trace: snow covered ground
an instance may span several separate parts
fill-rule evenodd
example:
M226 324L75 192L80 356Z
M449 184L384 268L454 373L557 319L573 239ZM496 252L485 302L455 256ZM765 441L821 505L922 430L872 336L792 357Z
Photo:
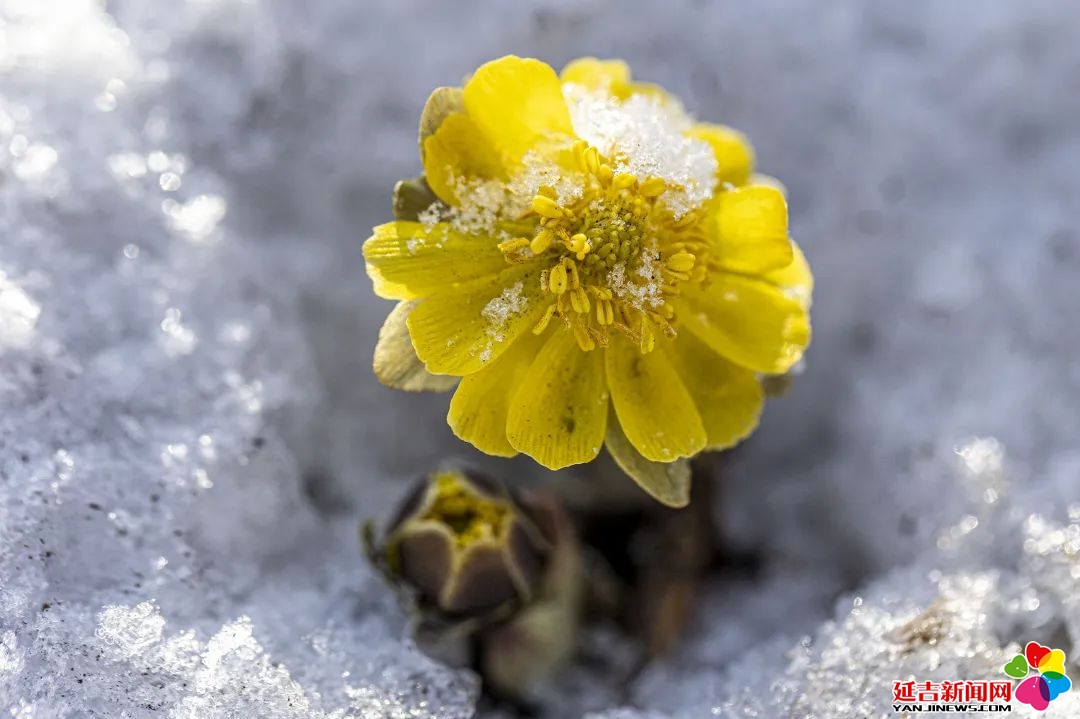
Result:
M762 167L789 186L793 229L816 271L815 336L805 371L788 397L769 406L760 432L727 463L722 517L733 539L766 559L761 578L714 581L690 641L669 660L648 669L624 697L585 671L573 672L551 696L551 715L636 719L709 717L890 717L893 680L998 679L1001 665L1028 639L1080 654L1080 335L1077 331L1080 169L1080 8L1064 0L866 3L849 0L655 3L485 0L467 5L409 0L196 0L172 4L135 0L0 0L0 715L16 717L470 717L478 694L475 678L430 662L404 639L404 617L359 556L357 520L386 513L410 479L446 456L472 457L444 427L445 397L409 396L381 388L370 374L370 352L386 307L371 295L359 251L371 225L388 218L391 183L418 171L414 128L428 91L503 53L535 55L558 65L577 55L624 56L639 75L681 95L698 116L743 128L755 142ZM1071 691L1041 716L1080 715L1080 691ZM485 462L497 472L536 475L527 463Z

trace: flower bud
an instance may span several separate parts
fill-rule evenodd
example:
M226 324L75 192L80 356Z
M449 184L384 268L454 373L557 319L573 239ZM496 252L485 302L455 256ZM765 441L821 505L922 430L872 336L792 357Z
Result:
M474 474L454 470L437 472L427 477L406 502L387 534L385 556L391 575L416 590L421 606L432 607L448 615L463 617L482 615L512 604L526 602L533 596L549 550L547 540L505 489Z
M580 546L569 518L553 495L543 493L530 495L528 506L542 532L552 542L547 564L532 602L502 622L492 626L482 637L481 674L491 687L502 696L528 698L569 659L575 649L584 605L584 579Z

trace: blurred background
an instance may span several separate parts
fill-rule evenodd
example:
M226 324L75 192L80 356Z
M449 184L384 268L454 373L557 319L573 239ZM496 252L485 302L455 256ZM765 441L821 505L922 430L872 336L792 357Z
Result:
M583 669L557 692L555 716L575 716L627 703L643 710L603 716L866 716L884 710L899 667L876 642L929 606L959 602L936 661L916 651L907 672L977 674L1034 632L1071 650L1080 637L1075 590L1080 512L1080 336L1075 323L1080 265L1080 8L1071 2L855 2L851 0L736 2L480 1L466 4L392 0L191 0L185 3L0 0L0 545L0 708L27 717L76 716L195 716L469 716L476 696L472 678L431 664L408 645L392 600L361 560L354 529L359 518L384 515L410 480L449 456L472 460L509 479L547 479L533 464L476 458L447 430L445 395L408 395L381 387L370 371L371 351L389 304L372 296L359 248L373 226L389 219L393 183L420 173L415 127L428 94L502 54L536 56L557 67L583 54L626 59L639 79L664 85L699 118L740 128L757 149L759 167L788 187L792 229L815 273L813 345L789 395L768 404L760 430L726 460L717 513L732 543L763 557L760 577L714 581L690 643L624 693ZM750 665L790 678L780 688L745 678ZM863 646L834 661L822 646ZM596 651L620 651L617 639L597 637Z

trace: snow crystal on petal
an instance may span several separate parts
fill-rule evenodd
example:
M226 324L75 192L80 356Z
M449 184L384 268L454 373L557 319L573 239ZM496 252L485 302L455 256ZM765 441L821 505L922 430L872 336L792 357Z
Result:
M675 99L662 100L652 96L634 95L622 101L603 93L594 92L569 82L564 89L576 134L614 162L613 170L617 173L631 173L642 179L656 177L664 179L671 186L662 196L669 209L679 218L699 206L712 195L717 167L715 156L707 143L686 136L685 132L692 126L692 119Z
M512 215L516 206L515 199L503 181L494 179L475 179L455 178L454 183L455 193L460 203L447 211L445 219L453 230L470 235L493 235L500 220Z
M579 172L569 172L551 160L531 150L523 159L523 169L508 184L509 192L521 202L522 210L526 209L531 201L543 186L550 187L555 191L558 204L562 206L571 205L583 196L585 185L585 176Z
M434 229L432 228L442 220L443 206L441 202L437 201L425 209L418 213L417 220L428 230Z
M523 312L528 307L528 299L523 295L524 284L520 281L508 288L504 289L500 296L490 300L481 312L482 317L488 322L486 333L489 339L487 346L480 354L481 361L486 362L490 360L494 344L503 342L505 338L505 327L510 318Z
M527 299L523 294L523 283L520 281L510 287L505 289L500 296L493 299L485 306L481 313L489 323L487 334L497 341L502 341L504 327L511 317L524 311L528 303Z

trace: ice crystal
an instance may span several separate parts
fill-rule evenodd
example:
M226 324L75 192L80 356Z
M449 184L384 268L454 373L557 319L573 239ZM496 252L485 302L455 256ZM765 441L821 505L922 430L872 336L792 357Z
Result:
M508 189L523 210L542 187L549 187L555 191L558 204L568 206L580 199L584 190L584 176L579 172L570 172L549 159L534 151L529 151L522 160L523 168L508 182Z
M599 92L591 92L580 86L567 83L564 88L576 134L615 162L613 169L616 173L629 173L641 178L660 177L670 185L661 197L677 219L696 208L712 195L717 167L715 155L707 143L683 135L693 122L675 99L661 100L651 96L636 94L622 101Z
M441 221L444 207L445 207L441 201L436 201L422 211L418 215L418 220L424 227L430 231Z
M519 281L512 286L503 290L500 296L493 299L487 303L481 312L481 316L487 321L486 334L488 338L488 345L481 351L480 360L486 363L491 357L493 345L503 341L505 327L510 318L521 313L527 308L528 300L523 293L524 287L523 283Z
M516 197L504 181L495 179L468 179L460 178L453 184L459 202L447 210L445 219L452 229L463 234L485 236L495 236L497 222L521 213L526 205L524 199Z
M664 304L662 278L660 274L659 257L655 250L646 248L628 276L626 264L621 262L615 264L606 276L606 284L618 298L627 300L635 308L639 310L654 309Z

